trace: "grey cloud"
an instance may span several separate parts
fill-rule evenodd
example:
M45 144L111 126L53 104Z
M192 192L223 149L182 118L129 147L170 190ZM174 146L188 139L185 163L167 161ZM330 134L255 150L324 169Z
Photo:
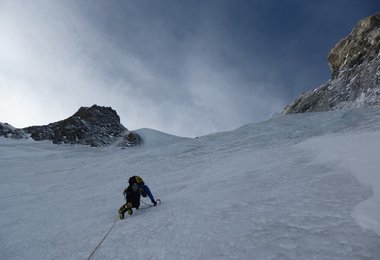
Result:
M306 1L169 1L103 1L88 1L4 1L0 6L0 35L4 36L0 44L0 89L5 95L0 96L0 120L19 126L46 123L59 120L72 114L80 106L89 106L95 103L115 108L125 125L131 129L147 127L178 135L193 136L236 128L242 124L264 120L277 111L303 91L316 87L329 78L329 70L325 57L329 48L349 31L359 19L376 11L373 1L321 1L317 4Z

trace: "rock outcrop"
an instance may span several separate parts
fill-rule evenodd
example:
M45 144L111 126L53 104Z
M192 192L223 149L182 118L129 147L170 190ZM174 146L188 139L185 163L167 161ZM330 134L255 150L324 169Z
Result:
M379 52L380 48L380 13L374 15L361 20L358 24L348 36L342 40L338 42L328 55L328 60L332 73L331 79L317 89L305 93L292 103L286 106L283 111L284 114L308 112L315 112L360 107L376 107L380 106L380 56Z
M0 125L0 136L11 138L18 138L29 137L37 141L46 140L50 140L56 144L66 143L67 144L79 144L95 146L104 146L115 145L121 147L133 146L141 143L142 139L137 133L129 131L120 122L120 118L112 108L94 105L91 107L81 107L75 114L68 118L48 125L27 127L22 129L16 129L7 124Z
M20 139L27 138L27 133L20 129L18 129L6 123L0 123L0 136L7 137L5 138Z

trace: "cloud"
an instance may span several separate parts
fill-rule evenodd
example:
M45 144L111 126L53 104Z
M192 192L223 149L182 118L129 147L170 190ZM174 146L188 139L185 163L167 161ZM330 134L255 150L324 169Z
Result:
M265 120L304 90L314 88L328 78L328 68L325 57L332 40L324 34L326 29L330 36L337 34L329 23L337 22L351 28L347 23L347 17L340 15L334 18L338 11L327 4L318 9L306 1L285 1L280 4L276 1L179 1L98 1L57 1L37 0L33 1L1 1L0 6L0 36L0 120L18 127L54 122L70 116L81 106L101 105L113 107L119 114L124 125L130 129L146 127L184 136L195 136L236 128L243 124ZM358 8L354 2L345 3L344 8L350 14L359 10L358 16L371 10L364 7ZM324 22L324 13L329 13L329 22ZM334 1L334 6L339 6L342 2Z
M37 1L32 4L28 1L22 5L11 1L2 6L1 13L0 34L2 38L0 45L0 70L1 106L1 119L20 127L35 124L44 124L62 119L74 113L78 107L97 104L116 106L120 103L127 102L134 98L143 102L142 98L135 94L139 84L151 81L149 73L139 59L130 54L122 53L109 42L102 37L80 14L76 13L74 6ZM130 78L130 82L107 76L107 62L114 59L121 70ZM125 101L119 96L126 93Z

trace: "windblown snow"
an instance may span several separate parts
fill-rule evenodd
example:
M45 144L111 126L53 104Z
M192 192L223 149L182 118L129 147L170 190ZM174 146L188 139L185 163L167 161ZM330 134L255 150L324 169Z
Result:
M380 259L380 111L373 109L356 109L354 110L279 116L262 123L247 125L233 131L214 134L193 139L175 137L147 129L140 130L145 142L142 146L124 149L113 147L94 148L77 145L54 145L47 141L15 140L0 138L0 259L86 259L111 227L117 217L117 210L125 202L122 193L130 175L140 175L163 204L156 207L140 210L122 220L118 220L108 236L94 254L91 259L323 259Z

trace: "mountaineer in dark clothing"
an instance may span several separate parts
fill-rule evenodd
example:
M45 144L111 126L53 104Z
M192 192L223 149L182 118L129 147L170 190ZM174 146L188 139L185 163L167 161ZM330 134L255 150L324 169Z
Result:
M124 190L123 195L124 195L126 199L126 203L119 209L119 218L122 219L124 218L124 214L127 210L129 215L133 215L133 211L132 208L136 208L137 209L137 211L140 206L140 196L144 197L149 196L150 199L154 206L158 205L152 194L148 186L144 183L143 179L139 176L132 176L131 178L130 176L128 183L129 183L128 187Z

